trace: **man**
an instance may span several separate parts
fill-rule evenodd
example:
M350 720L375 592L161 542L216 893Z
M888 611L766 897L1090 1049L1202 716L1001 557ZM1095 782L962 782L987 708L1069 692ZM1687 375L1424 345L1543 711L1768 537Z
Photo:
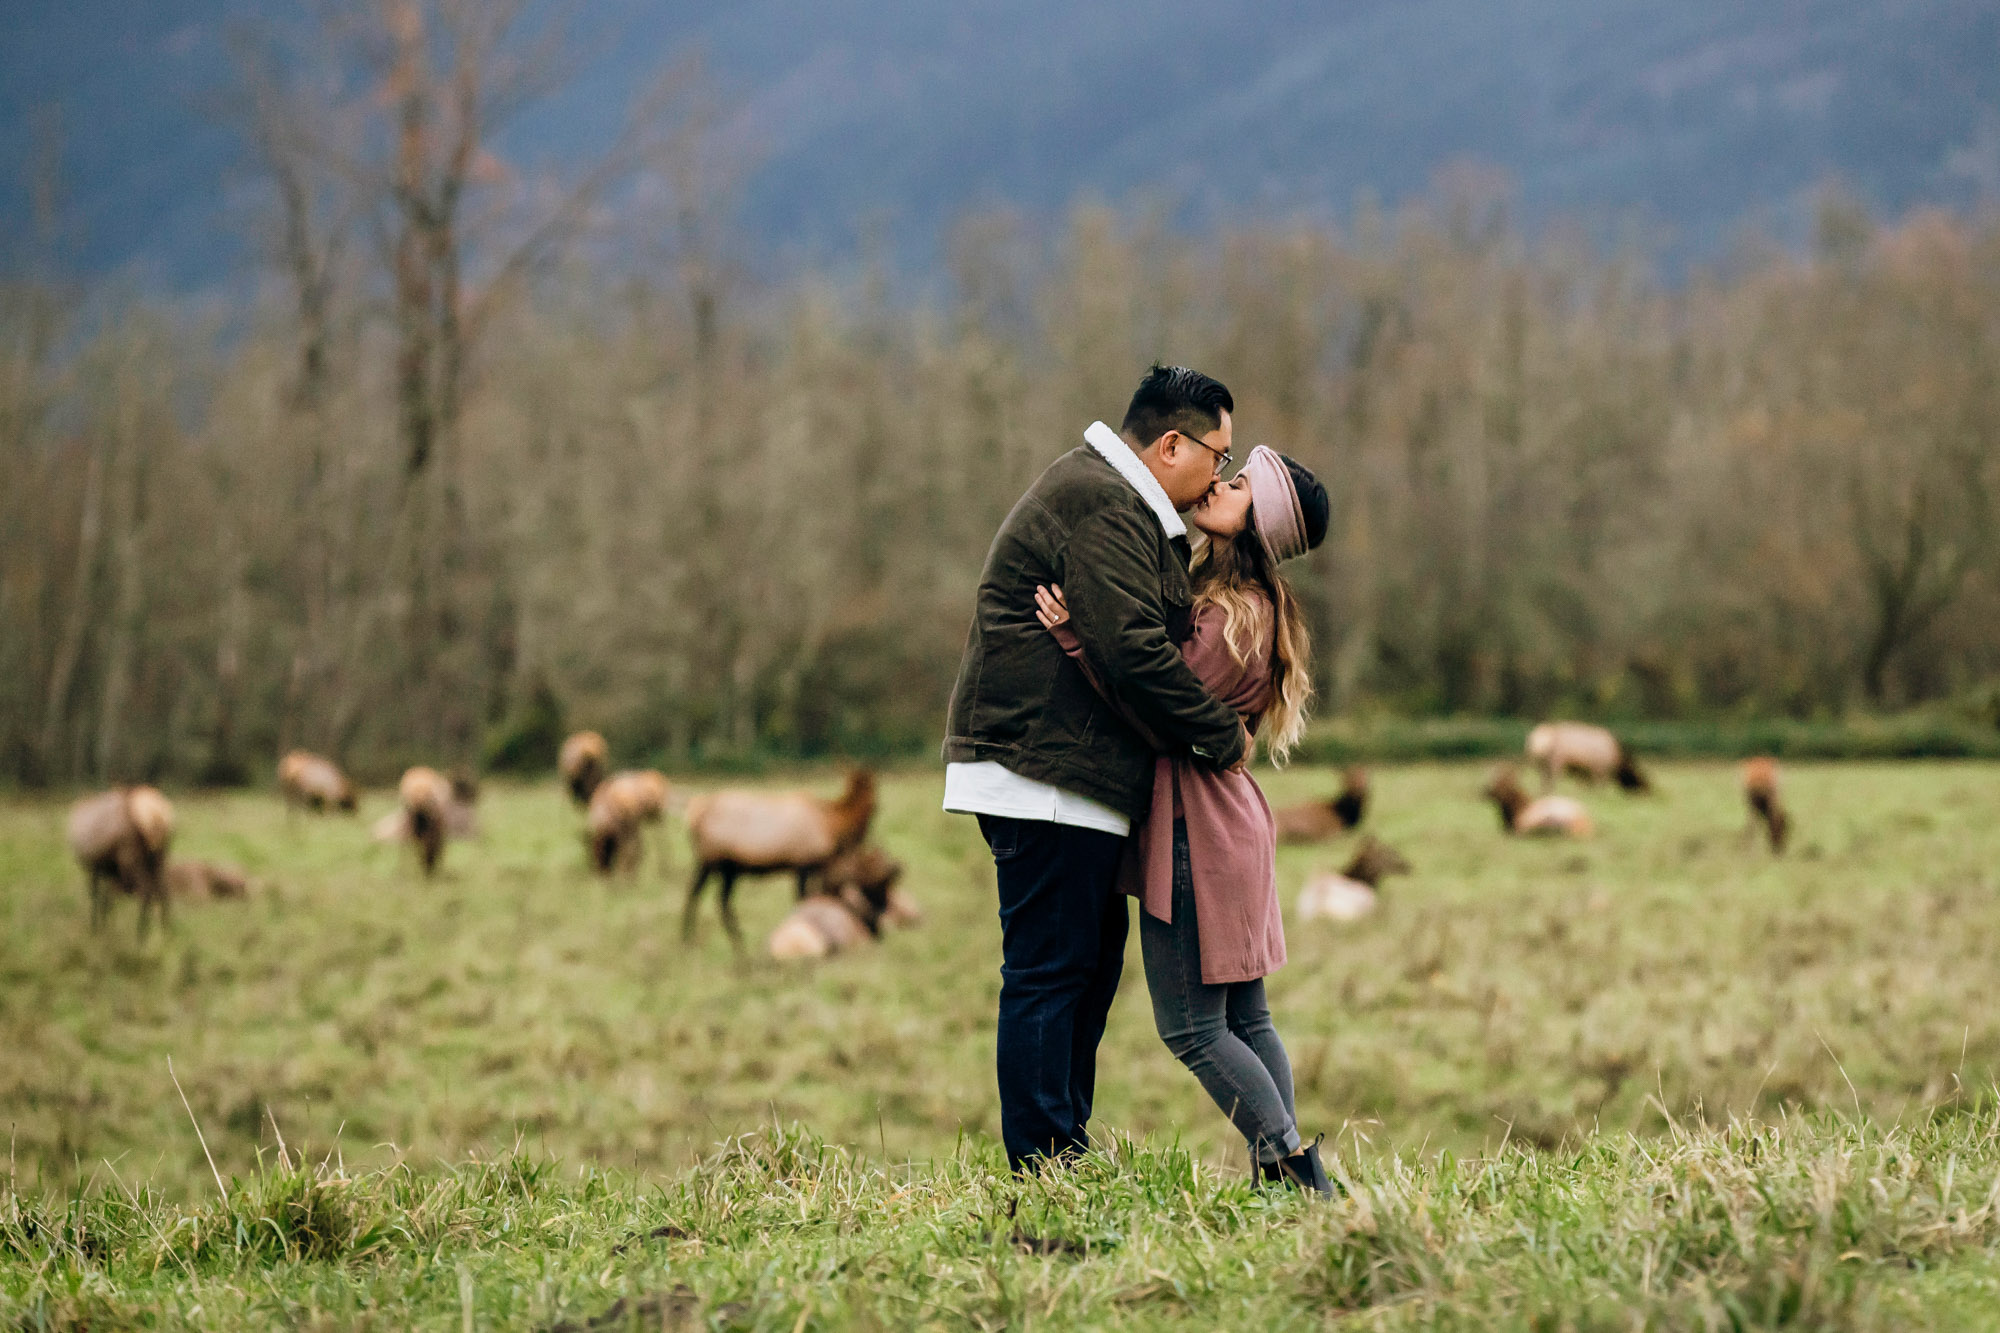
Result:
M1249 740L1236 714L1205 691L1177 650L1192 628L1184 511L1207 494L1231 456L1233 398L1220 382L1186 368L1154 366L1140 382L1117 434L1098 421L1085 432L1085 444L1056 459L1015 506L992 543L978 591L974 619L949 710L945 810L976 815L997 864L1003 959L996 1055L1003 1139L1015 1170L1035 1169L1047 1156L1084 1151L1094 1091L1096 1052L1122 969L1128 921L1116 871L1132 819L1148 810L1156 751L1102 697L1036 618L1036 586L1061 585L1086 656L1100 681L1163 746L1223 769L1242 763Z

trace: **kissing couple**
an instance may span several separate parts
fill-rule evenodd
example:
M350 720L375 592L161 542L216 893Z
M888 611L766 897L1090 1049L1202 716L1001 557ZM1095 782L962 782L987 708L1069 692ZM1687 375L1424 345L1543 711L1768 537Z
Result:
M1259 445L1231 480L1233 396L1218 380L1186 368L1154 366L1139 383L1117 432L1098 421L1036 480L1004 520L987 557L947 724L944 810L975 815L996 863L1003 956L996 1053L1003 1143L1016 1172L1087 1149L1098 1048L1120 979L1128 934L1127 896L1139 898L1142 956L1158 1034L1244 1136L1259 1180L1330 1194L1317 1142L1305 1144L1296 1123L1291 1066L1270 1014L1262 979L1285 963L1272 813L1246 766L1259 737L1279 763L1300 738L1311 691L1308 635L1302 610L1278 568L1323 541L1330 508L1324 486L1297 462ZM1189 523L1206 539L1192 551Z

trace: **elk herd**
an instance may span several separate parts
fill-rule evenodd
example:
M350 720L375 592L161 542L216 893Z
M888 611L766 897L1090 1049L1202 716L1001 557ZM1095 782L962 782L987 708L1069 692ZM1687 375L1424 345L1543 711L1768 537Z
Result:
M1502 763L1492 770L1480 794L1495 806L1503 834L1533 837L1588 839L1596 832L1592 817L1581 799L1554 791L1558 779L1568 775L1591 785L1609 781L1631 796L1651 792L1651 783L1628 748L1612 731L1595 724L1555 721L1534 726L1524 746L1527 762L1541 777L1541 793L1529 793L1515 765ZM1412 870L1401 853L1368 835L1342 870L1310 873L1295 902L1299 920L1355 921L1375 910L1382 878ZM1273 815L1280 843L1321 843L1357 828L1368 810L1369 776L1360 767L1348 767L1335 797L1274 810ZM1747 760L1741 774L1744 797L1750 813L1749 836L1762 833L1773 853L1783 853L1791 823L1780 796L1778 766L1770 757Z
M718 912L733 947L744 949L733 900L739 878L783 874L795 883L795 906L768 938L766 951L780 960L820 958L873 944L885 926L915 926L922 912L899 886L904 866L867 840L877 803L876 776L866 768L851 771L839 796L828 799L809 792L735 788L685 796L657 769L611 770L606 739L588 730L568 737L558 755L561 784L582 814L580 837L585 865L599 876L633 876L641 860L645 830L676 811L685 823L694 863L683 910L683 938L695 937L701 896L711 878L718 882ZM249 876L229 865L170 858L176 812L166 797L149 785L131 785L84 797L68 813L67 844L85 875L92 929L102 926L118 896L136 898L141 941L155 913L165 926L170 900L242 899L252 891ZM1533 728L1526 743L1526 761L1540 775L1542 792L1532 796L1511 763L1494 768L1481 794L1496 807L1504 834L1587 839L1595 828L1582 800L1553 791L1560 776L1614 783L1627 794L1647 793L1652 786L1627 747L1603 726L1553 721ZM371 827L374 841L410 845L424 876L437 874L449 842L477 835L478 781L469 773L414 766L397 783L397 805ZM1401 853L1366 835L1342 870L1310 873L1295 902L1300 921L1354 922L1374 911L1383 878L1412 870ZM1319 844L1356 830L1368 813L1371 788L1366 770L1349 766L1335 796L1272 811L1281 843ZM295 749L277 765L278 787L288 809L316 813L357 811L357 789L332 759ZM1773 853L1783 853L1791 828L1774 759L1749 759L1740 772L1751 837L1761 834Z

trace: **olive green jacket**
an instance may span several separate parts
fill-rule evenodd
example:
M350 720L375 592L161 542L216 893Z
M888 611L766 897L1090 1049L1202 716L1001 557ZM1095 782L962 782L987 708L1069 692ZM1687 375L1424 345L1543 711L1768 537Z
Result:
M1192 629L1187 539L1168 536L1145 499L1095 450L1085 445L1055 460L1013 508L994 539L979 584L973 621L951 701L943 753L946 762L997 761L1010 771L1098 801L1137 819L1148 811L1156 752L1101 696L1035 615L1036 584L1061 585L1085 656L1107 690L1172 752L1226 769L1243 756L1244 736L1237 714L1205 690L1176 648Z

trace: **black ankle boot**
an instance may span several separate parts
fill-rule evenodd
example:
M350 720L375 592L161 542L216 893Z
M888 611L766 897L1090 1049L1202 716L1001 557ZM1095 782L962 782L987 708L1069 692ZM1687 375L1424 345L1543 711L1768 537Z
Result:
M1261 1181L1275 1183L1325 1196L1333 1196L1336 1188L1325 1172L1319 1153L1319 1145L1325 1136L1321 1135L1299 1152L1276 1163L1259 1164Z

